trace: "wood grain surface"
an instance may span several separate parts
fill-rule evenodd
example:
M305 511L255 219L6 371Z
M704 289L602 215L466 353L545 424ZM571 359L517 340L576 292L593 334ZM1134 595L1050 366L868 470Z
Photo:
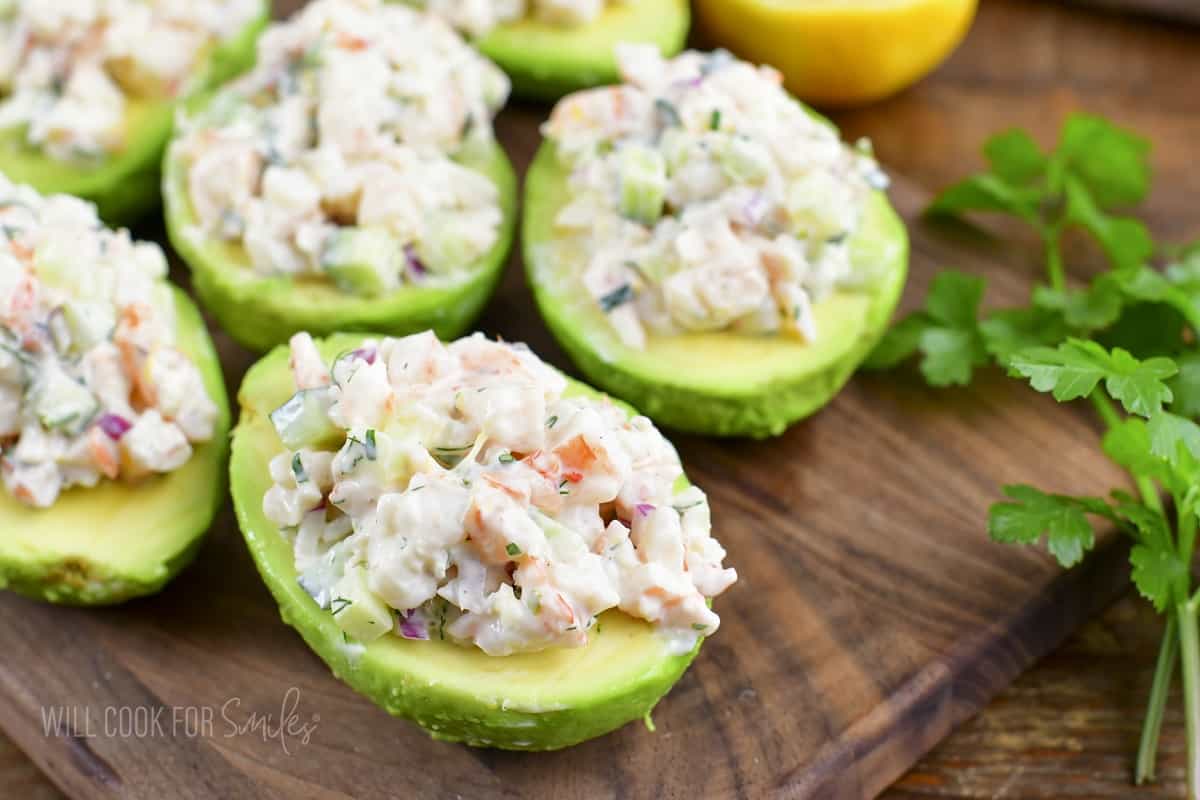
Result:
M1169 20L1181 21L1194 24L1200 22L1200 5L1193 0L1069 0L1085 7L1096 8L1154 16Z
M1024 667L1122 588L1123 552L1109 541L1084 568L1064 577L1041 555L990 546L982 530L983 511L1001 481L1023 479L1061 490L1096 490L1116 479L1092 448L1094 428L1085 416L1063 411L994 376L969 391L932 393L897 375L857 379L830 409L771 445L679 440L688 471L713 494L716 526L744 580L717 604L726 624L656 713L657 735L635 726L561 754L527 756L473 751L431 742L338 684L279 618L225 513L196 563L160 597L104 612L51 609L8 596L0 600L0 723L59 787L76 797L146 796L652 797L858 797L874 795ZM1081 106L1113 116L1153 137L1160 180L1148 208L1157 233L1177 238L1198 233L1191 202L1200 188L1192 147L1200 139L1197 40L1158 25L1116 25L1108 15L989 0L965 48L929 82L893 101L839 118L849 135L872 135L882 159L898 177L894 198L914 225L914 277L909 303L938 265L953 263L994 277L994 302L1019 296L1032 265L1020 241L1003 245L963 229L932 228L915 217L928 192L977 164L979 141L1004 125L1023 124L1048 139L1064 111ZM993 797L1129 796L1126 776L1149 671L1140 665L1102 680L1086 639L1044 685L1014 689L900 782L894 796ZM104 707L215 709L209 735L84 738L85 729L44 736L41 709L55 705L91 709L94 726L103 722ZM529 341L552 360L563 362L537 321L515 264L483 323L484 330ZM298 688L297 719L317 724L308 744L289 738L290 755L257 728L230 736L225 717L246 726L252 712L276 715L288 688ZM55 796L0 745L0 796ZM520 162L528 156L537 110L516 110L500 120L501 136ZM221 338L232 387L249 358ZM1178 716L1170 718L1163 749L1179 754ZM1130 637L1111 646L1141 647L1152 660L1154 642Z

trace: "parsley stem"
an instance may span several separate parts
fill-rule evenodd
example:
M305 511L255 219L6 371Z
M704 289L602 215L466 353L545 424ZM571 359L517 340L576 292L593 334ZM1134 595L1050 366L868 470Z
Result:
M1161 642L1138 749L1135 778L1136 783L1140 785L1155 778L1156 760L1163 718L1178 655L1179 641L1176 618L1169 614Z
M1198 631L1197 602L1193 599L1177 603L1176 610L1178 619L1187 740L1187 783L1189 800L1200 800L1200 768L1198 764L1197 737L1200 733L1200 635Z
M1178 527L1179 552L1182 563L1190 567L1193 557L1196 534L1197 530L1195 512L1191 509L1190 504L1182 503L1177 503L1175 507L1185 509L1179 514Z
M1111 429L1121 424L1123 420L1114 403L1104 390L1098 387L1090 396L1093 406L1107 428ZM1147 476L1130 473L1133 480L1146 506L1153 510L1161 513L1163 509L1160 494L1152 479Z
M1052 288L1059 291L1066 290L1065 270L1061 247L1061 230L1055 226L1042 231L1045 239L1047 268L1049 282Z

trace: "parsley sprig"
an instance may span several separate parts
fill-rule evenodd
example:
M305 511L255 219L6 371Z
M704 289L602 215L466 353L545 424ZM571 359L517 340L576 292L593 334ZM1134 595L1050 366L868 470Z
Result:
M1153 779L1159 732L1176 662L1181 665L1186 711L1190 797L1200 797L1200 591L1193 592L1190 569L1195 549L1200 496L1200 402L1200 245L1157 251L1145 224L1121 211L1141 202L1149 189L1148 142L1098 117L1080 114L1067 118L1055 150L1044 153L1029 134L1015 129L990 138L983 149L990 168L949 187L930 205L930 214L957 216L970 212L995 212L1025 221L1040 236L1047 280L1033 287L1028 305L983 311L984 279L952 270L939 274L930 284L924 307L894 324L868 360L868 366L888 368L916 355L923 378L932 386L967 385L978 369L994 364L1060 402L1088 399L1106 427L1102 451L1130 474L1138 495L1115 488L1107 498L1053 494L1025 484L1003 487L1007 499L989 509L988 531L997 542L1027 545L1043 542L1062 567L1074 566L1094 546L1097 520L1116 527L1131 538L1131 577L1138 590L1167 620L1138 753L1136 782ZM1084 286L1068 286L1062 240L1075 227L1089 234L1104 255L1109 267Z

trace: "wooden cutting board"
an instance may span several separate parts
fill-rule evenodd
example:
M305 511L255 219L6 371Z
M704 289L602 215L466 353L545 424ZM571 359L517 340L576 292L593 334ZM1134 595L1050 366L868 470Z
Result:
M65 793L74 798L250 797L555 798L864 798L876 795L930 747L1125 585L1124 549L1110 536L1081 568L1064 575L1042 553L990 544L983 525L1001 483L1023 480L1058 491L1098 491L1121 480L1095 449L1096 431L1086 415L1057 405L994 373L967 389L934 392L903 371L857 377L830 407L773 442L721 441L675 436L689 475L710 493L716 532L742 579L715 603L724 623L686 675L654 712L655 734L637 722L601 739L552 754L507 754L433 742L413 725L389 716L337 681L280 617L245 550L229 508L222 513L195 563L160 595L110 610L57 609L3 593L0 602L0 725ZM1018 300L1027 290L1013 256L963 227L936 227L918 217L928 198L902 176L895 176L893 199L911 227L914 259L906 303L912 304L940 265L952 264L989 276L994 303ZM515 256L505 281L479 326L490 334L523 341L559 366L571 368L542 326ZM499 135L521 170L532 154L544 108L515 108L502 114ZM215 330L232 395L253 357Z

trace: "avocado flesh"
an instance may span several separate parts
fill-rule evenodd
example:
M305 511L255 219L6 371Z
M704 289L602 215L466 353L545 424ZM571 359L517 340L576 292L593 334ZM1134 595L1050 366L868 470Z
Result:
M79 164L52 158L25 141L25 126L0 131L0 172L16 183L29 184L43 194L71 194L96 203L101 217L111 225L128 224L152 209L158 202L162 154L171 133L177 100L158 100L140 98L129 101L125 127L130 133L124 149L94 164ZM268 21L269 10L265 4L262 13L234 37L216 46L193 81L196 93L212 87L240 73L254 62L257 36Z
M262 352L288 340L292 334L304 330L319 336L343 330L402 335L432 329L445 340L460 336L478 315L500 279L512 242L516 222L517 178L502 148L495 141L464 149L455 160L487 176L497 186L503 218L494 247L467 269L467 273L454 285L404 286L386 295L362 296L340 291L331 280L319 278L299 280L288 276L263 276L254 272L242 244L201 239L186 187L186 167L169 153L164 166L163 187L167 227L171 243L192 269L194 286L202 301L229 334L249 349Z
M0 587L50 602L74 605L112 604L157 591L189 562L224 499L223 471L230 420L227 398L218 358L198 310L182 291L176 289L177 346L197 363L209 393L220 411L212 440L196 445L192 458L179 470L134 484L103 480L93 488L78 487L65 491L49 509L33 509L22 504L0 488Z
M690 8L686 0L638 0L619 5L608 6L596 21L580 27L564 27L529 18L499 26L474 43L481 52L499 65L509 76L518 95L532 99L552 100L579 89L617 83L619 76L613 48L621 42L655 44L668 57L683 50L690 24Z
M598 630L586 647L498 657L445 641L409 641L390 634L365 646L346 640L330 612L320 609L298 583L291 546L262 512L262 498L271 485L267 462L284 449L267 415L294 392L286 348L278 348L251 367L240 390L241 417L233 438L230 478L235 509L244 537L261 574L280 607L283 620L295 628L338 677L393 714L413 720L436 739L514 750L545 750L561 748L598 736L644 716L681 676L700 647L685 655L670 655L664 639L647 624L614 610L600 616ZM362 344L362 335L342 335L318 343L327 360ZM588 387L572 382L570 392L593 393Z
M871 284L865 291L840 291L813 306L819 335L813 344L785 336L759 336L725 332L650 336L644 351L624 345L574 273L570 255L554 244L554 220L568 198L568 171L558 160L553 143L544 142L527 173L523 238L525 264L535 298L547 325L586 377L598 386L631 403L663 425L694 433L762 438L781 434L789 425L821 408L839 391L882 334L902 292L907 272L908 241L905 227L881 191L873 193L867 207L865 224L850 242L852 262L873 270Z

